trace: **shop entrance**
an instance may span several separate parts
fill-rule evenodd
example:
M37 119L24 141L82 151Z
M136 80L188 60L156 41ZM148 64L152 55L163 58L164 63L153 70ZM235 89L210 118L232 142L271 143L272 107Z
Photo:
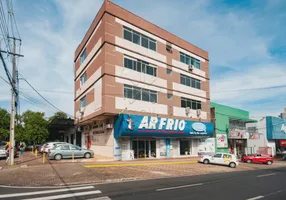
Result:
M154 140L145 140L137 139L132 141L132 149L134 153L134 157L135 159L144 158L155 158L156 156L156 141Z
M188 140L181 140L180 143L180 155L189 155L190 153L190 144Z

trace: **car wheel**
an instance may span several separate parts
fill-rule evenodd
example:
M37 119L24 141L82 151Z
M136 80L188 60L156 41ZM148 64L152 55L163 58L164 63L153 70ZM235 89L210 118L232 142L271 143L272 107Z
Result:
M205 164L209 164L211 162L207 159L206 159L202 162Z
M54 159L57 160L61 160L62 159L62 155L60 154L58 154L54 156Z
M265 164L270 165L272 164L272 161L266 161L268 162Z
M228 165L232 168L235 168L236 166L237 165L233 162L232 162Z
M251 163L252 161L251 160L247 160L247 163Z
M89 159L91 156L91 154L89 153L85 153L84 157L87 159Z

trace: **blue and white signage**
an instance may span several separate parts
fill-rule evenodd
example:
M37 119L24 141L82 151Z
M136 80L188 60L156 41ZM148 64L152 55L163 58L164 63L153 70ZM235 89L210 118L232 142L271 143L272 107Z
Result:
M267 139L272 139L285 140L286 138L286 120L281 118L275 117L266 117L267 135Z
M202 136L209 137L213 134L214 130L214 126L212 123L198 122L168 118L160 118L151 116L147 116L129 115L124 114L120 115L115 124L115 137L117 138L121 136L142 136L151 137L149 136L158 137L185 137Z

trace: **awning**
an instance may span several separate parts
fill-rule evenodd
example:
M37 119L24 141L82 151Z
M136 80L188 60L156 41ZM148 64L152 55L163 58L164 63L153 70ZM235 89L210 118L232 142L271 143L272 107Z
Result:
M162 118L151 116L146 116L132 115L122 114L118 116L115 122L114 131L114 137L117 138L124 136L137 137L184 137L182 138L189 137L211 137L214 131L214 124L206 122L199 122L186 120L182 120L170 118Z
M242 121L246 123L254 123L258 121L256 120L255 120L247 118L238 117L234 116L230 116L229 119L234 121L238 120L236 121Z

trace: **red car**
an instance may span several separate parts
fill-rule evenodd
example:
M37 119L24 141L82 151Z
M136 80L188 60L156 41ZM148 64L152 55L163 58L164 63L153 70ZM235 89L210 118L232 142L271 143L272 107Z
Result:
M254 154L256 155L253 155L243 156L242 159L243 162L252 163L252 162L255 163L261 163L271 165L274 161L272 156L268 155Z

